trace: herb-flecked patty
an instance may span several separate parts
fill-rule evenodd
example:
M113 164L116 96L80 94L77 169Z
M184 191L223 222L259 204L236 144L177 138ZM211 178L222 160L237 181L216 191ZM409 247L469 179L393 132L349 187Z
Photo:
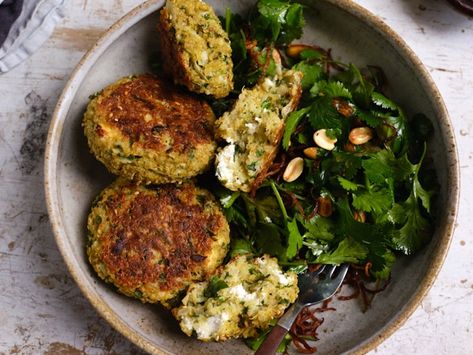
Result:
M220 265L227 252L229 241L229 226L218 204L209 192L190 183L178 185L136 185L123 179L119 179L98 196L88 218L88 228L89 240L87 252L90 263L101 278L107 282L114 284L121 293L137 298L143 302L160 303L169 308L183 290L192 283L203 279Z
M227 96L233 88L233 73L232 52L228 35L223 29L219 20L212 8L201 0L167 0L165 7L161 10L158 28L164 65L164 69L173 77L175 82L186 86L191 91L211 95L218 98Z
M149 74L124 78L109 86L91 100L84 116L83 124L90 148L94 155L113 173L130 179L147 183L170 183L187 179L197 175L208 168L214 156L216 145L214 141L214 125L215 117L209 105L204 101L182 91L173 85Z
M297 275L292 272L283 272L279 266L276 258L272 258L267 255L257 258L250 255L239 255L230 260L228 264L220 267L216 273L209 281L196 283L190 286L184 298L180 307L173 309L173 314L177 318L184 333L190 336L195 333L198 339L205 341L215 340L220 341L232 338L244 337L245 338L257 335L259 329L267 329L273 320L281 316L286 308L296 300L299 290L297 284Z
M303 76L301 72L292 70L284 70L281 74L274 77L265 79L250 89L243 89L231 111L226 112L216 122L216 137L226 141L227 145L220 149L216 157L216 174L221 183L227 188L233 191L239 190L248 192L264 178L278 151L280 142L284 132L285 121L289 114L297 108L301 94L301 82Z

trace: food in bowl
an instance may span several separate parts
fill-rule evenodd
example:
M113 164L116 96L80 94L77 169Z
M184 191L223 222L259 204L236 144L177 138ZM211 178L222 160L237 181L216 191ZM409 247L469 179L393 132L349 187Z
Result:
M91 151L111 172L131 180L149 183L171 183L191 178L208 169L214 157L216 146L213 129L215 117L209 105L203 100L183 91L169 82L155 76L147 74L123 78L112 84L97 94L93 95L83 119L84 129Z
M279 149L279 145L284 131L284 122L288 115L297 108L301 94L302 73L298 71L286 70L283 73L281 69L276 75L265 79L250 89L243 89L231 111L225 113L216 121L216 136L227 143L226 147L221 148L216 158L216 174L223 185L234 192L239 190L249 192L257 181L259 176L261 180L272 163Z
M207 98L219 117L217 132L229 145L217 148L217 179L212 171L196 180L219 198L231 230L231 248L223 269L242 254L248 263L262 255L274 256L285 272L303 272L320 264L352 263L351 275L358 274L357 285L362 292L366 291L365 283L373 281L388 282L397 254L413 254L429 241L432 231L430 204L434 184L430 175L425 173L426 142L431 128L428 119L421 115L408 120L399 106L384 95L382 71L376 67L360 68L333 60L329 51L313 45L291 43L301 36L303 27L302 6L287 1L259 0L249 18L243 18L228 11L222 22L231 41L234 81L234 90L226 97L219 99ZM185 313L214 302L213 294L204 292L212 282L212 275L199 287L191 285L180 306L174 311L185 333L193 335L193 329L202 340L221 340L235 336L256 335L248 344L256 349L267 333L270 322L258 326L241 323L237 332L233 322L206 311L192 323ZM255 100L259 94L271 92L270 87L288 73L294 78L287 90L281 92L280 102L271 96L270 105L275 104L276 126L280 136L267 144L263 138L273 130L257 131L260 115L272 110L264 100ZM317 340L317 327L312 327L308 333L297 320L289 336L302 351L314 350L305 340ZM247 172L258 166L257 174L240 179L245 183L228 184L228 176L239 176L243 164ZM263 152L261 161L245 163L250 151L258 159L258 143ZM286 112L283 108L296 97L299 103ZM236 123L236 130L227 135L226 127ZM269 297L271 302L278 298L278 291ZM233 330L228 333L225 325L228 320ZM230 291L224 287L218 290L221 295ZM233 146L232 154L228 154L228 146ZM169 48L165 38L163 49ZM222 175L222 163L227 171ZM189 90L200 90L189 85Z
M220 341L235 338L242 338L254 337L261 329L265 330L271 325L274 319L280 317L289 304L295 302L298 293L297 276L294 272L283 272L276 259L266 255L259 257L248 255L238 255L233 258L225 265L220 267L208 281L191 284L180 306L173 309L173 315L177 318L184 333L190 336L195 333L198 339L205 341Z
M226 97L233 88L233 63L231 57L232 53L229 39L213 9L203 1L187 0L167 0L165 7L161 10L158 28L161 42L163 63L165 71L170 73L175 82L186 86L190 91L210 95L219 98Z
M178 296L192 283L205 279L214 272L221 263L227 252L229 244L229 227L218 203L209 192L190 183L175 185L137 185L124 179L119 179L101 193L95 201L88 219L88 241L87 252L90 263L101 278L115 286L119 292L144 302L155 303L159 302L169 309L179 300Z

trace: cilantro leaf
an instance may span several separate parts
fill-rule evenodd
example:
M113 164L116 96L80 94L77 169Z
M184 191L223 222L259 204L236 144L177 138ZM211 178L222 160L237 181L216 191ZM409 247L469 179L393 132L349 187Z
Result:
M226 218L229 223L233 223L241 227L242 232L249 229L250 225L248 221L246 216L239 210L234 208L229 208L231 209L224 210L224 213Z
M362 107L368 107L370 102L372 92L373 92L374 88L373 84L365 80L361 74L358 68L357 68L352 64L350 64L350 69L354 74L356 84L355 84L353 92L353 96L355 101Z
M361 120L365 122L369 127L375 128L382 124L383 122L383 118L375 113L375 112L358 108L357 108L356 112L356 116Z
M372 188L364 191L360 193L353 194L353 205L356 209L367 212L372 212L378 215L383 214L391 208L393 204L393 198L392 191L386 188Z
M376 105L382 108L387 109L393 111L398 111L399 109L398 104L397 106L394 102L383 95L380 93L376 91L372 92L372 102Z
M218 293L221 289L228 288L228 284L216 276L213 276L209 281L207 288L204 291L204 296L208 298L216 297Z
M290 142L291 137L300 122L304 117L310 109L311 108L307 107L300 110L292 112L288 117L286 121L284 133L282 141L282 145L283 149L287 150L289 148Z
M376 279L381 280L388 280L390 276L392 266L395 262L396 258L393 252L388 249L386 249L385 253L380 257L379 261L374 263L372 261L372 266L370 272Z
M417 198L421 200L422 205L429 214L430 212L430 205L431 193L427 192L422 186L419 180L419 175L420 169L426 153L427 148L425 143L424 145L424 149L420 159L419 163L412 166L414 171L413 188L413 195L417 202ZM406 160L408 160L407 157L406 155Z
M415 197L420 199L421 202L423 207L425 208L428 213L430 213L430 205L431 193L427 191L424 189L419 181L419 177L418 174L416 174L413 181L413 187L414 195Z
M408 132L407 121L402 111L399 111L398 116L390 116L384 117L384 124L379 127L386 127L392 130L394 128L395 131L393 136L389 137L386 141L387 144L393 151L397 156L404 154L407 150L409 142L409 136ZM378 134L379 136L379 129Z
M368 159L363 160L362 166L367 177L370 181L377 184L381 184L390 179L394 179L400 181L408 179L411 174L416 171L405 155L399 158L395 157L392 151L387 148L376 153L368 155Z
M321 50L317 50L313 48L309 48L301 51L300 56L301 59L304 60L308 59L312 60L316 59L320 60L324 58L326 55L325 51Z
M259 0L256 6L257 12L250 21L251 21L252 38L257 39L258 43L263 46L267 44L268 41L279 45L285 45L302 36L302 32L304 25L303 9L302 5L283 0Z
M422 247L430 238L430 224L421 214L414 194L412 193L407 200L394 206L392 213L394 220L403 226L399 229L395 229L392 233L392 240L394 248L402 252L407 255L411 255Z
M306 90L313 86L317 81L324 77L324 71L323 67L319 64L312 64L305 61L302 61L293 66L293 69L303 73L302 86L302 90Z
M307 220L300 218L299 220L305 229L307 231L303 235L303 240L306 241L310 239L312 240L317 239L327 241L334 239L334 236L332 231L333 227L333 222L330 218L326 218L319 215L315 215L314 217L309 220Z
M366 110L370 106L372 97L372 93L374 90L374 85L364 78L361 73L359 69L354 65L350 64L347 69L347 70L338 74L334 78L334 80L339 80L350 90L355 104Z
M359 188L358 184L355 183L340 176L337 177L337 178L342 188L348 191L355 191Z
M419 205L419 201L426 211L430 214L430 203L431 193L427 192L422 186L419 180L419 171L425 155L426 149L426 145L424 145L424 149L419 164L412 164L413 178L411 179L412 183L410 195L405 201L395 204L389 214L389 216L396 226L402 226L398 229L394 229L392 233L392 239L395 249L399 250L408 255L412 254L430 239L431 233L431 226L428 220L423 216ZM408 164L409 162L407 157L403 157Z
M363 160L362 166L367 177L372 183L383 184L387 178L392 178L393 174L392 167L396 159L395 158L391 151L386 149L387 150L382 150L374 154L369 155L368 159Z
M255 240L256 246L260 254L269 254L276 257L280 260L287 260L286 252L288 248L283 245L282 234L280 228L276 225L272 223L258 223L255 227L251 236L252 239Z
M335 237L332 232L333 226L333 222L330 218L326 218L319 215L317 215L309 220L303 219L301 216L299 219L305 230L305 232L302 237L303 239L303 245L309 249L307 256L307 258L312 259L313 257L317 257L321 254L325 252L330 248L327 242L333 240Z
M322 174L327 177L331 175L339 175L347 179L351 179L355 176L362 165L362 159L356 155L341 151L333 151L331 159L327 159L322 162L321 166Z
M380 256L384 255L390 241L386 225L362 223L355 220L347 198L342 198L336 204L339 215L339 217L336 224L338 229L337 234L343 237L350 237L368 248L367 260L376 263Z
M322 96L315 99L310 107L309 117L309 122L314 130L323 129L333 129L348 130L349 121L340 115L332 104L332 98Z
M315 82L310 91L312 96L326 96L332 98L344 98L350 100L352 99L352 94L345 86L342 82L338 81L327 81L323 80L321 81Z
M258 196L254 201L254 203L259 221L266 222L266 223L279 222L282 216L280 211L278 207L278 203L275 197L271 196Z
M286 253L287 258L290 259L294 258L297 254L299 250L302 246L302 243L303 239L299 231L296 218L294 218L289 222L287 223L288 237L288 245Z
M331 264L338 265L344 263L358 263L363 261L366 257L368 252L367 248L360 243L356 241L351 238L344 238L338 245L336 249L331 252L321 254L316 260L317 263L324 264Z
M232 259L235 255L253 254L253 249L250 242L248 240L239 238L232 238L231 241L230 252L229 254Z

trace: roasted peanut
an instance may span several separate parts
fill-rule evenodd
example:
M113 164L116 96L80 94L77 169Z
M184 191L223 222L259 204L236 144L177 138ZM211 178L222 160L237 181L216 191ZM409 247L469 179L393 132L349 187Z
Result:
M373 138L373 132L371 128L367 127L359 127L351 130L349 134L349 140L352 144L357 145L365 144Z
M304 166L304 162L302 158L300 157L296 157L290 161L285 170L283 175L283 179L287 182L292 182L294 181L301 176Z
M337 111L339 113L345 117L348 118L352 116L354 112L354 110L353 106L349 103L343 100L337 99L333 99L332 104L333 106Z
M361 211L355 211L353 215L355 220L362 223L365 223L366 220L366 216L365 212Z
M320 196L317 200L318 205L318 209L317 212L320 216L325 217L329 217L332 215L333 211L332 206L332 202L330 198Z
M315 147L304 148L303 152L306 157L310 159L315 159L317 156L318 151L316 147Z
M327 150L332 150L335 148L335 144L337 141L337 139L328 137L326 133L326 129L320 129L314 133L313 138L315 143L320 147Z
M307 45L301 44L291 44L293 45L289 45L286 50L286 54L288 57L295 58L299 58L300 54L303 50L311 49L311 47Z

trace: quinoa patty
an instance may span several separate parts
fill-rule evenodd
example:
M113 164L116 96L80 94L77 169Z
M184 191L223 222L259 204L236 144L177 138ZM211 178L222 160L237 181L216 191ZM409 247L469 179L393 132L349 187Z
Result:
M189 287L180 307L173 309L173 315L177 318L184 333L190 336L194 333L199 340L208 341L213 340L220 341L232 338L257 336L259 329L267 329L273 320L280 317L288 306L296 300L299 290L297 285L298 279L295 273L282 271L276 259L267 255L257 258L250 255L239 255L230 260L228 264L221 266L208 282L195 283Z
M91 151L113 173L130 179L147 183L167 183L181 181L197 175L208 168L214 156L216 145L214 141L214 125L215 117L209 105L204 101L183 92L173 85L149 74L124 78L109 86L91 100L84 116L83 125Z
M175 82L184 85L191 91L205 94L220 98L227 96L233 88L233 71L232 54L229 37L223 29L219 20L211 7L201 0L167 0L165 7L161 11L158 25L164 68L173 77Z
M219 152L216 157L216 174L221 183L230 190L235 191L239 190L249 192L261 182L272 163L278 151L279 144L283 135L285 125L285 121L289 114L297 108L301 94L302 73L294 70L283 70L280 75L270 78L266 78L250 89L243 89L237 101L231 111L225 113L216 122L216 136L228 143Z
M88 226L89 240L87 250L90 263L101 278L107 282L114 284L121 293L137 298L143 302L160 303L169 308L179 295L191 283L202 280L219 266L227 252L229 241L229 226L218 204L209 192L190 183L179 185L136 185L123 179L119 179L98 196L88 218Z

